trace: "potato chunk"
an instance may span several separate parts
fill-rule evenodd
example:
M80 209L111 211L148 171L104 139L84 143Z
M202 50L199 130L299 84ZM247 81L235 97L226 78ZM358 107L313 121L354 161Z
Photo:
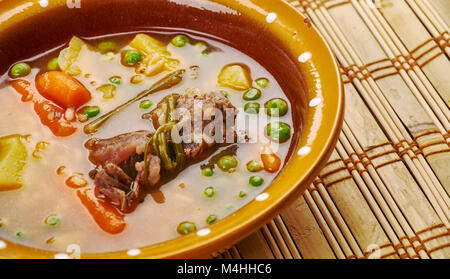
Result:
M140 64L136 68L136 73L141 74L148 76L153 76L167 70L174 70L179 66L180 62L176 59L170 58L171 54L163 43L152 37L148 35L144 34L139 34L130 42L129 46L143 53L144 54L144 58Z
M237 90L245 90L251 88L252 80L250 74L250 70L246 66L238 64L230 64L223 67L218 77L218 83L222 86L231 88Z
M21 135L12 135L10 136L0 138L0 191L10 190L20 188L22 185L22 175L23 169L26 163L27 155L27 151L21 140Z
M80 53L82 49L85 44L79 37L74 36L69 43L69 46L61 51L58 58L58 62L60 69L64 72L73 76L81 75L82 71L79 63L79 59Z

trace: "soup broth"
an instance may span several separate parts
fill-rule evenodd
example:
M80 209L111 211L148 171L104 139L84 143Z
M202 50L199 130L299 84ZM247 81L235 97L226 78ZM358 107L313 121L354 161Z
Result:
M139 73L138 67L127 65L127 51L136 50L129 44L139 33L129 33L81 39L82 43L76 60L80 72L72 76L90 93L90 100L73 111L65 109L63 118L73 116L72 124L76 131L66 136L58 136L38 117L32 100L27 100L11 85L16 80L27 81L34 90L38 76L55 69L50 62L58 56L61 63L61 51L68 48L67 44L25 61L31 68L27 75L9 76L2 81L0 89L0 138L18 134L27 154L21 174L21 187L0 191L0 237L13 242L46 250L65 251L68 245L75 244L85 253L117 251L141 247L169 240L191 232L189 225L180 229L180 224L187 222L195 225L194 232L226 217L257 197L275 178L281 168L268 169L260 155L273 153L280 161L281 166L288 160L291 144L299 130L299 124L293 122L293 113L287 97L274 77L256 61L238 50L218 41L185 32L160 30L141 33L156 40L165 48L170 61L178 61L174 68L151 74ZM90 151L84 146L91 138L108 139L121 134L143 130L155 132L152 122L144 116L152 112L164 98L174 93L182 95L193 90L204 92L218 92L227 98L238 111L236 121L240 121L244 131L246 142L233 142L219 147L203 160L190 162L178 173L160 185L159 190L143 197L134 209L126 212L111 207L127 223L122 231L112 234L101 228L93 215L80 200L77 192L91 189L90 198L108 203L103 197L93 195L95 171L99 167L90 160ZM83 130L84 126L145 91L175 69L186 69L183 80L174 86L149 95L125 108L106 122L94 134L86 134ZM219 80L227 66L236 66L251 78L250 86L244 89L232 88ZM267 134L267 125L274 122L282 123L291 128L288 137L280 131L279 137L287 137L277 142ZM237 166L232 166L232 171L222 170L217 164L218 154L231 156L237 160ZM268 103L282 110L287 108L287 113L277 117L268 117L266 107ZM242 122L257 123L256 132L251 133L252 124L244 126ZM250 113L250 106L259 113ZM60 64L56 71L63 71ZM144 63L142 56L138 63Z

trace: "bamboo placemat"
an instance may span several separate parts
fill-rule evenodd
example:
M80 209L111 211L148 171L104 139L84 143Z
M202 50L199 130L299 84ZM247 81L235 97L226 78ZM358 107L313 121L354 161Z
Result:
M333 50L340 64L346 92L346 111L342 134L329 162L305 194L286 210L255 233L220 256L226 258L450 258L450 32L450 0L297 0L289 2L307 16L319 29Z

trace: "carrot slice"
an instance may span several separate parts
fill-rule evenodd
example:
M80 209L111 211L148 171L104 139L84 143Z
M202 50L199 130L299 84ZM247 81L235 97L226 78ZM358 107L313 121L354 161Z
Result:
M96 200L88 195L89 189L83 190L85 191L79 190L78 189L77 194L82 203L87 209L98 225L106 232L113 234L117 234L123 231L126 225L124 218L116 209L109 205Z
M57 106L47 101L39 99L35 90L32 86L30 82L26 80L19 79L12 81L11 85L18 93L22 95L22 101L26 102L31 100L34 104L34 109L43 124L49 128L55 136L60 136L62 137L71 135L77 130L76 126L68 121L63 117L65 112L66 111Z
M92 98L88 90L77 80L71 76L63 72L57 71L50 71L45 73L41 74L36 77L36 88L43 97L66 109L72 107L77 108L86 103Z
M261 159L263 163L264 167L264 169L268 172L273 173L279 170L281 166L281 160L268 146L264 146L262 151L261 154Z

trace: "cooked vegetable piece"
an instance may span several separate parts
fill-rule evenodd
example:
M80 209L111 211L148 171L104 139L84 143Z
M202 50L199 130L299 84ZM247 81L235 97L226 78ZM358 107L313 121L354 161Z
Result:
M139 34L130 42L129 46L133 48L144 54L144 57L139 65L136 69L136 73L141 74L148 76L152 76L160 73L167 70L175 70L179 66L180 62L176 59L170 58L171 55L167 48L163 43L156 39L148 35L144 34Z
M25 232L21 231L17 231L19 232L16 232L15 236L18 238L24 238L26 236Z
M52 59L48 62L47 66L48 70L53 71L57 70L59 69L58 58L59 57L56 57Z
M261 88L267 88L269 85L269 80L266 78L260 78L255 81L257 85Z
M262 170L263 168L262 164L259 162L255 160L251 160L253 161L249 161L246 166L248 171L251 172L258 172Z
M59 107L37 97L38 93L34 89L29 81L23 80L14 80L11 84L14 89L20 94L22 95L22 101L32 101L34 104L34 109L43 124L49 128L55 136L68 136L74 133L77 129L77 127L63 117L65 111Z
M197 230L195 223L186 221L179 224L177 228L177 232L182 235L186 235L193 232Z
M65 181L66 185L72 188L81 188L87 185L89 183L80 175L76 174L71 176Z
M258 176L251 176L249 179L249 184L252 186L257 187L261 186L264 182L264 179L262 177Z
M97 48L101 53L105 53L115 51L115 50L117 46L115 42L109 41L103 41L98 44Z
M256 100L260 98L261 96L261 92L260 90L255 88L252 88L248 90L243 94L243 99L247 101Z
M287 113L288 109L288 106L286 102L282 99L278 98L275 98L270 100L265 104L266 112L269 116L283 116Z
M235 171L238 164L238 162L235 156L227 155L225 155L218 160L217 164L219 168L223 171L227 172L231 172L230 173Z
M214 187L210 186L206 188L205 188L203 192L204 194L207 198L211 198L215 195L215 191Z
M91 98L89 91L77 80L68 74L58 71L50 71L36 76L36 87L40 94L44 97L65 109L72 107L73 108L77 108L89 101Z
M0 218L0 228L4 227L6 224L6 220L4 218Z
M187 44L191 42L190 41L188 37L184 35L176 35L171 41L172 44L177 47L183 47Z
M82 203L87 209L97 224L106 232L112 234L116 234L121 232L125 229L126 225L124 218L124 216L118 213L116 209L109 205L100 201L97 201L89 195L89 189L83 190L85 191L78 190L77 195Z
M54 227L60 224L61 220L61 219L58 215L54 214L47 216L45 220L44 221L45 224L51 227Z
M82 48L86 45L81 39L77 37L73 37L69 43L69 46L61 51L58 58L58 64L61 70L66 73L73 76L80 75L82 72L81 68L79 64L80 63L79 58Z
M236 90L245 90L250 88L252 83L250 72L249 68L246 66L238 64L230 64L223 67L218 77L218 84L225 87L229 87Z
M208 224L211 224L217 221L217 216L213 214L209 215L206 219L206 223Z
M249 102L251 103L247 103L244 107L244 111L249 114L258 114L260 109L260 104L255 102Z
M142 53L136 50L128 50L123 53L122 61L124 65L129 66L134 66L141 61L143 56Z
M29 74L31 70L31 67L27 63L21 62L16 64L11 68L10 73L11 77L16 78L25 76Z
M243 191L240 191L238 196L240 197L238 198L243 198L247 196L247 193Z
M264 147L261 153L261 159L263 163L265 171L272 173L275 172L279 170L281 166L281 159L275 154L273 152L268 146L264 146Z
M110 84L105 84L101 86L95 89L103 94L102 95L103 99L111 99L115 97L116 88L114 85Z
M27 155L27 151L21 140L21 136L17 135L13 135L1 138L0 139L0 191L10 190L20 188L22 185L22 180L23 170L26 164Z
M206 167L202 169L202 175L206 176L208 177L213 175L214 174L214 170L210 167Z
M119 76L114 76L110 78L109 77L109 81L113 84L116 85L120 85L122 81L121 77Z
M153 102L149 100L144 100L140 103L139 107L142 109L148 109L153 106Z
M85 126L84 132L88 134L95 133L106 121L119 112L133 103L138 101L153 93L166 89L170 88L176 85L182 81L184 76L185 70L178 70L166 76L154 84L151 88L140 93L135 97L123 104L117 107L108 113L102 116Z
M141 75L133 75L130 79L130 83L134 84L138 84L142 82L144 79L145 78Z
M281 122L275 121L270 123L269 123L266 128L266 135L268 136L275 141L282 143L287 141L290 137L291 133L290 127L288 124Z

